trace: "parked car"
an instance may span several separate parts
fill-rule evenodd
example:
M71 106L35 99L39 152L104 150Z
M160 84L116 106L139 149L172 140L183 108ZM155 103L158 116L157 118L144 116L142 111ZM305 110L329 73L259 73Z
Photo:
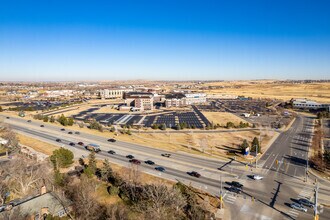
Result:
M293 203L289 206L292 208L300 211L307 212L307 208L302 205L298 203Z
M162 172L165 172L165 168L163 167L162 167L158 166L160 167L155 167L155 170Z
M191 172L186 172L191 176L193 176L198 178L201 177L201 174L197 173L199 172L193 171Z
M64 131L66 130L63 128L59 130Z
M75 146L75 143L71 142L68 144L71 146Z
M58 138L57 140L56 138L56 142L61 142L61 139Z
M77 131L74 133L78 135L81 133Z
M109 141L107 142L116 142L116 140L112 138L107 140Z
M133 155L127 155L126 158L131 159L135 158L134 157Z
M73 134L73 132L69 131L68 134Z
M132 163L138 165L139 165L142 163L138 160L136 159L132 159L128 161Z
M156 164L153 162L154 161L148 160L144 162L147 164L152 165Z
M264 178L262 176L258 175L253 175L253 179L256 180L262 180Z
M243 185L236 181L232 181L231 183L231 187L232 186L239 188L242 188L243 186Z
M30 120L26 121L29 123L32 121Z
M167 153L163 153L162 155L161 153L161 156L165 157L169 157L167 158L171 157L171 154Z
M314 208L314 203L306 199L302 198L301 199L300 198L298 202L302 205L312 208Z
M44 125L40 125L40 127L44 127Z
M239 194L240 194L242 190L240 189L242 188L238 188L236 187L232 186L228 189L231 193L232 192Z
M112 150L109 150L108 153L114 155L112 154L116 154L116 152Z
M78 142L78 146L79 145L83 146L85 144L82 142Z

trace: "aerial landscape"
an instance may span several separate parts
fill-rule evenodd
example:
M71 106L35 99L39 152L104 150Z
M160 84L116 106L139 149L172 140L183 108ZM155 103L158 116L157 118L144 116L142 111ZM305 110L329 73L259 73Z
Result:
M146 219L163 220L286 220L330 219L330 58L330 2L324 0L310 1L264 1L256 0L212 1L188 0L150 1L98 1L36 1L5 1L1 3L0 14L0 220L142 220Z

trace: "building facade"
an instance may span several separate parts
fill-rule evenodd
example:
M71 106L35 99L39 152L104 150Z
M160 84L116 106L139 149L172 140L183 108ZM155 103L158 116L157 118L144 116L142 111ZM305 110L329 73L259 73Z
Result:
M128 92L130 92L134 89L104 89L99 91L99 97L102 99L110 99L123 98L125 93Z

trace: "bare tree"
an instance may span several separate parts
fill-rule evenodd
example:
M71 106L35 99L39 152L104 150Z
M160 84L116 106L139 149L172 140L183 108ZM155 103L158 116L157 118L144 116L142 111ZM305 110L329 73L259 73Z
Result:
M135 206L136 210L145 214L146 219L150 218L159 220L164 219L177 219L183 215L182 209L186 204L185 200L182 196L180 192L175 188L169 188L164 185L147 185L143 187L140 200L137 204L136 202Z
M5 173L9 176L9 185L10 191L20 196L24 196L30 193L31 190L38 189L45 183L45 177L48 175L44 175L50 171L46 169L45 164L38 164L33 160L27 159L23 157L19 157L18 159L13 160L7 164L4 169Z
M77 219L86 219L93 220L102 219L101 216L106 214L105 213L105 209L102 209L102 206L98 203L94 197L93 193L95 192L96 184L94 180L88 178L84 175L82 175L80 179L80 182L69 186L67 192L70 200L73 201L73 210Z

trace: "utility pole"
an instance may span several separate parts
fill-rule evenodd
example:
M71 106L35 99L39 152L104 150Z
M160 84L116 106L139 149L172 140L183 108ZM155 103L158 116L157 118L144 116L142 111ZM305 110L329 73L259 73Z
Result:
M315 196L314 211L314 220L318 220L319 219L317 207L318 194L319 186L317 182L316 184L315 191L315 195L313 196Z
M222 204L223 200L222 195L222 177L220 174L220 209L222 209Z

